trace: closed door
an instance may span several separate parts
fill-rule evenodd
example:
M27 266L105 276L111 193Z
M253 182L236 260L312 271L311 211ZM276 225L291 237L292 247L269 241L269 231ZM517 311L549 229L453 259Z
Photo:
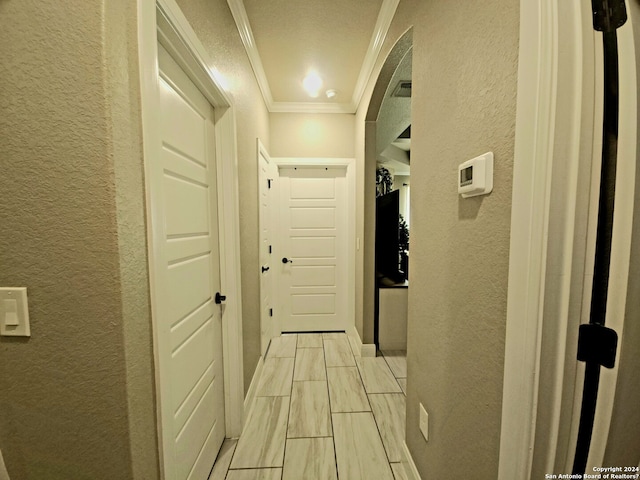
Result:
M347 323L347 270L346 266L347 246L346 222L347 204L346 168L299 167L295 168L281 168L279 181L281 215L280 230L280 289L282 310L282 331L318 331L345 330Z
M259 143L258 150L259 180L259 206L260 262L260 289L261 353L265 356L271 338L279 334L275 329L272 304L273 266L272 258L273 254L272 235L272 192L273 180L270 174L271 168L270 159L263 146Z
M166 478L202 480L207 478L224 437L224 403L220 306L215 304L214 295L220 288L220 276L214 126L214 109L168 53L159 45L159 79L162 151L152 166L159 185L154 185L158 193L154 207L160 216L163 234L160 251L161 263L155 277L165 292L160 299L159 359L160 368L162 424Z

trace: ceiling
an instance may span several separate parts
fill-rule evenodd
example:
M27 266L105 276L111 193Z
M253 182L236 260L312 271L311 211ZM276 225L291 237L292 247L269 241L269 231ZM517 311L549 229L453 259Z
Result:
M227 0L247 52L268 109L273 112L355 113L380 51L399 0ZM303 88L303 78L314 70L323 81L317 98L312 97ZM331 89L336 91L335 98L328 98L324 92Z

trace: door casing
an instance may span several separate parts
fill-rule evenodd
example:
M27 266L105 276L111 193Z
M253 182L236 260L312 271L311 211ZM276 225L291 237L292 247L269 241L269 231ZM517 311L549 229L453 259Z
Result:
M510 257L499 473L498 479L532 478L532 472L571 471L572 451L575 447L577 409L572 392L580 390L579 367L576 359L577 329L587 306L593 262L586 260L594 253L588 233L593 229L592 187L592 170L599 167L601 124L596 110L602 107L593 101L598 91L596 68L598 46L591 26L589 3L552 1L531 2L521 0L520 5L520 38ZM589 464L601 465L607 438L617 371L607 372L606 401L599 404L594 439ZM631 216L625 207L616 213L618 237L615 232L613 250L617 252L617 276L626 279L629 268ZM635 160L636 137L635 119L627 119L625 144L618 153ZM621 201L616 200L616 210L622 201L631 207L634 203L625 199L635 183L634 173L618 173ZM616 311L625 312L626 281L615 284ZM633 37L620 29L621 55L633 56ZM624 86L621 77L621 91L627 89L627 101L636 105L635 84ZM621 334L621 325L612 326Z
M265 356L271 339L281 333L277 330L273 313L275 284L273 280L276 263L272 260L276 258L273 250L275 227L275 217L276 212L274 207L275 199L274 191L276 186L275 179L277 173L266 148L258 138L257 142L258 170L259 237L259 258L261 269L268 267L269 271L260 271L260 311L261 355ZM264 235L268 238L270 244L264 244ZM263 209L262 204L267 201L267 208Z

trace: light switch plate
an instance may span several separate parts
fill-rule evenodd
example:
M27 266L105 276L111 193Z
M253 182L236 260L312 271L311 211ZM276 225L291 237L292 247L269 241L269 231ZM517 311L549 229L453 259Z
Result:
M28 308L27 291L27 287L16 287L14 288L0 287L0 336L30 336L30 328Z

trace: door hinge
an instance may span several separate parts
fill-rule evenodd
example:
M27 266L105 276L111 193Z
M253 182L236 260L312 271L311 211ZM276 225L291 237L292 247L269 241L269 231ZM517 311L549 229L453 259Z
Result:
M272 317L273 317L273 308L270 308L269 311L269 316Z
M271 184L273 180L271 179L267 179L268 185L268 189L271 189Z
M623 25L627 19L627 14L624 0L592 0L593 24L595 30L605 32L612 32Z
M272 245L269 245L268 253L271 254L272 252Z
M579 361L595 363L610 369L614 367L616 355L618 339L618 335L614 330L598 324L582 324L579 328L578 350L577 357Z

